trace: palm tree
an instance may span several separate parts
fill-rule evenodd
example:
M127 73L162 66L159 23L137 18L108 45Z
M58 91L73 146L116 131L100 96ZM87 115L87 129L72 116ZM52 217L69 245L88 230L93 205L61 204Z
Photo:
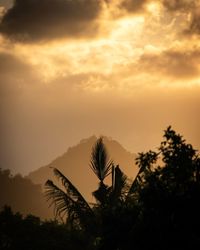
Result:
M103 138L101 136L97 141L92 150L90 163L90 167L100 181L99 186L97 190L93 192L93 196L94 196L98 204L99 205L104 206L108 206L116 202L124 197L125 193L125 189L127 188L127 178L123 173L119 167L119 165L115 166L113 162L109 157L105 146L103 142ZM112 174L112 182L111 186L109 186L104 183L104 179L109 175Z
M69 224L77 227L78 226L82 228L87 228L89 220L94 222L94 213L92 209L82 195L66 176L65 176L56 168L52 168L55 175L61 182L64 188L64 190L56 186L52 180L48 180L45 184L45 194L49 202L50 200L50 206L54 205L54 210L55 216L62 219L66 216L68 225ZM108 155L105 147L103 143L103 139L99 138L96 143L92 150L90 164L91 168L100 181L100 187L101 197L106 196L102 191L105 187L106 191L108 188L103 182L106 177L111 173L111 169L113 165L112 161L108 160ZM104 200L99 197L97 200Z
M88 221L90 217L90 221L94 216L93 212L91 208L87 202L75 186L71 183L69 179L62 174L58 169L54 168L53 171L56 177L61 181L64 188L64 190L63 190L53 183L53 181L49 180L45 183L45 190L46 188L45 194L47 198L48 202L49 200L51 201L50 206L54 205L54 210L55 216L61 218L62 220L64 216L66 216L68 225L75 227L87 228L88 226Z
M50 205L54 205L55 216L63 217L66 216L68 225L72 228L81 229L85 232L87 236L85 236L91 243L94 249L94 245L98 249L116 249L116 247L122 239L125 239L128 232L134 222L135 217L130 201L133 201L127 198L130 187L127 183L127 178L123 173L119 167L114 165L113 161L109 157L105 146L103 142L103 138L101 136L96 142L91 152L90 167L99 180L99 186L97 190L92 193L96 200L96 204L91 207L73 184L58 169L54 168L54 174L61 180L64 190L61 189L50 180L45 183L47 199L51 201ZM109 186L104 183L104 180L110 175L112 175L112 184ZM113 232L113 225L115 229ZM121 231L122 228L123 234Z
M107 204L108 202L108 197L111 190L109 186L104 184L104 179L112 173L113 176L113 167L114 169L113 161L109 159L107 151L105 146L103 142L103 138L101 137L100 137L92 149L90 164L90 167L96 176L99 180L99 186L97 190L92 193L96 200L98 204L99 205L103 206Z
M82 229L86 232L92 243L94 245L99 249L114 249L120 238L118 234L122 228L124 233L121 234L121 238L125 238L133 222L133 213L132 206L130 206L130 199L127 199L130 187L127 183L127 178L123 173L119 167L114 165L113 161L109 157L106 148L103 142L103 138L101 136L96 142L91 152L90 167L99 180L99 186L97 190L93 192L93 194L96 200L96 204L91 207L73 184L58 169L54 168L54 173L61 181L64 187L63 191L50 180L45 183L47 199L51 201L50 205L54 205L55 215L62 217L66 216L67 220L67 224L74 228ZM110 175L112 175L112 184L109 186L104 183L105 179ZM113 232L113 222L115 229ZM128 223L126 219L126 218L128 218Z
M64 190L55 185L53 181L49 180L45 183L45 193L49 202L50 200L50 206L54 205L54 210L55 216L63 219L66 215L67 223L74 226L84 228L88 227L88 224L95 223L94 220L95 215L93 210L76 187L72 184L70 180L65 176L57 169L53 167L53 171L55 175L61 182L64 188ZM125 195L125 189L128 187L126 182L127 178L122 172L118 166L115 167L112 160L109 159L107 151L105 146L103 142L103 138L101 136L96 142L92 149L90 163L90 167L99 180L99 187L93 194L97 202L97 206L101 206L101 207L110 205L117 201L122 200ZM109 186L103 183L105 179L108 175L112 174L112 184L113 185ZM90 221L92 223L87 223Z

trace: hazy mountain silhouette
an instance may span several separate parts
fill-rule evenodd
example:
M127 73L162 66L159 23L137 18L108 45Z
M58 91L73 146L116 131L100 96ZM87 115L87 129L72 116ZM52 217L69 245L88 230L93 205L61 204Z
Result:
M0 208L6 205L12 207L13 211L21 213L25 215L29 214L33 214L40 217L44 219L48 219L53 217L53 210L49 209L46 200L42 191L41 185L37 184L33 184L31 180L23 177L18 174L14 176L11 175L10 170L0 170Z
M51 163L46 166L42 167L35 171L30 173L27 177L22 177L20 174L13 176L9 170L0 170L0 209L5 205L11 206L14 212L19 212L24 215L31 214L41 217L43 219L53 218L53 210L49 206L43 193L42 188L48 178L56 182L51 166L57 168L72 181L87 200L94 201L91 194L95 190L97 189L98 184L98 180L89 166L91 151L97 139L95 136L80 141L78 145L69 148L66 153L52 161ZM136 155L132 154L123 148L118 142L106 137L102 137L108 151L109 156L113 160L115 164L119 164L122 170L126 173L128 177L134 178L137 172L134 162Z
M51 167L55 167L61 171L64 175L68 177L86 198L88 201L93 201L91 194L95 189L96 191L98 181L91 169L89 167L91 151L93 146L97 139L97 136L92 136L87 139L81 140L79 144L75 146L69 148L66 153L52 161L51 163L38 169L38 170L31 172L27 177L31 179L33 183L38 184L44 185L47 179L51 179L55 181L55 176L53 176ZM125 149L116 141L112 139L107 137L102 137L108 151L109 156L113 160L115 164L119 164L121 169L123 170L126 175L132 179L136 176L137 170L134 161L136 155L129 152Z
M113 168L108 159L104 144L101 137L96 143L92 150L91 164L99 183L98 187L93 194L97 201L91 208L74 185L57 169L51 170L60 180L65 191L63 191L50 180L45 183L45 193L58 215L63 216L63 224L55 221L42 221L38 218L31 215L24 217L18 213L13 213L9 207L5 207L0 213L0 249L12 249L49 250L53 249L62 250L78 250L82 249L89 250L124 250L159 249L163 250L180 249L200 249L199 227L200 223L200 205L199 201L200 191L200 158L199 151L194 149L191 144L187 144L184 138L178 134L169 126L164 132L163 140L157 150L139 154L137 160L138 172L136 177L132 183L128 183L126 178L118 166ZM19 175L11 176L9 170L0 170L0 197L6 200L17 195L17 200L21 205L25 201L30 203L24 204L36 209L36 204L40 206L41 187L24 178ZM77 157L81 157L82 147L92 138L81 142L78 146L69 149L71 157L77 152ZM110 168L112 167L112 181L109 186L104 183ZM119 149L119 144L115 142L115 147ZM85 182L83 173L82 178L84 184L91 181ZM32 201L32 195L38 199ZM162 160L162 167L159 165Z

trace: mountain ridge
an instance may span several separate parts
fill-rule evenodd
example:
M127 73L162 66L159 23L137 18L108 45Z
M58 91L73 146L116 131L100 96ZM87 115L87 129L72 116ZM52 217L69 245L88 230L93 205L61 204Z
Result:
M83 139L77 144L68 148L66 152L62 154L53 160L48 164L37 169L38 170L33 171L28 174L27 178L31 179L33 183L38 184L44 185L48 178L56 182L56 180L53 174L52 167L58 168L66 177L70 179L73 183L88 200L92 200L91 194L97 187L98 181L94 174L89 167L91 151L98 137L94 135L90 136L90 137ZM110 137L105 136L101 136L106 147L108 152L109 157L113 160L114 164L119 165L122 170L129 178L134 178L137 172L137 169L134 163L135 157L136 159L136 154L131 153L122 146L119 142L115 140ZM108 183L110 178L107 178Z

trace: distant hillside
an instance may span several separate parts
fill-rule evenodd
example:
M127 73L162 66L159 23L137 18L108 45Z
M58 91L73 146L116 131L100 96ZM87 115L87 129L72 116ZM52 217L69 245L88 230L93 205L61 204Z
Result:
M46 166L42 167L37 170L30 173L27 177L31 179L33 183L38 184L44 185L47 179L51 179L55 182L55 177L53 176L51 167L56 167L74 183L79 190L89 201L93 201L92 199L91 192L97 189L97 185L98 181L89 166L91 151L97 139L95 136L93 136L87 139L81 140L79 144L75 146L69 148L66 153L52 161L51 163ZM129 152L121 146L118 142L107 137L102 137L108 151L109 156L113 160L115 164L119 164L121 168L129 178L134 178L137 172L137 169L134 162L136 155Z
M42 191L41 185L37 185L32 183L30 179L24 178L20 175L12 176L9 170L0 170L0 210L3 206L7 205L11 207L13 211L21 213L25 215L29 214L33 214L42 218L45 219L53 218L53 214L52 210L48 208L48 205Z

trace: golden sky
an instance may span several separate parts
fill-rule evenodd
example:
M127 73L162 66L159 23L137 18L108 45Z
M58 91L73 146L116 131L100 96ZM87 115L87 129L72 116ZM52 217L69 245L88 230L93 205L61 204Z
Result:
M154 149L159 143L164 129L170 125L198 149L200 148L200 116L200 0L195 0L46 0L0 0L0 103L1 129L2 139L0 145L0 164L5 168L10 168L15 172L27 173L31 170L49 162L57 156L65 152L68 147L93 134L110 136L117 140L129 150L136 153L143 150Z

